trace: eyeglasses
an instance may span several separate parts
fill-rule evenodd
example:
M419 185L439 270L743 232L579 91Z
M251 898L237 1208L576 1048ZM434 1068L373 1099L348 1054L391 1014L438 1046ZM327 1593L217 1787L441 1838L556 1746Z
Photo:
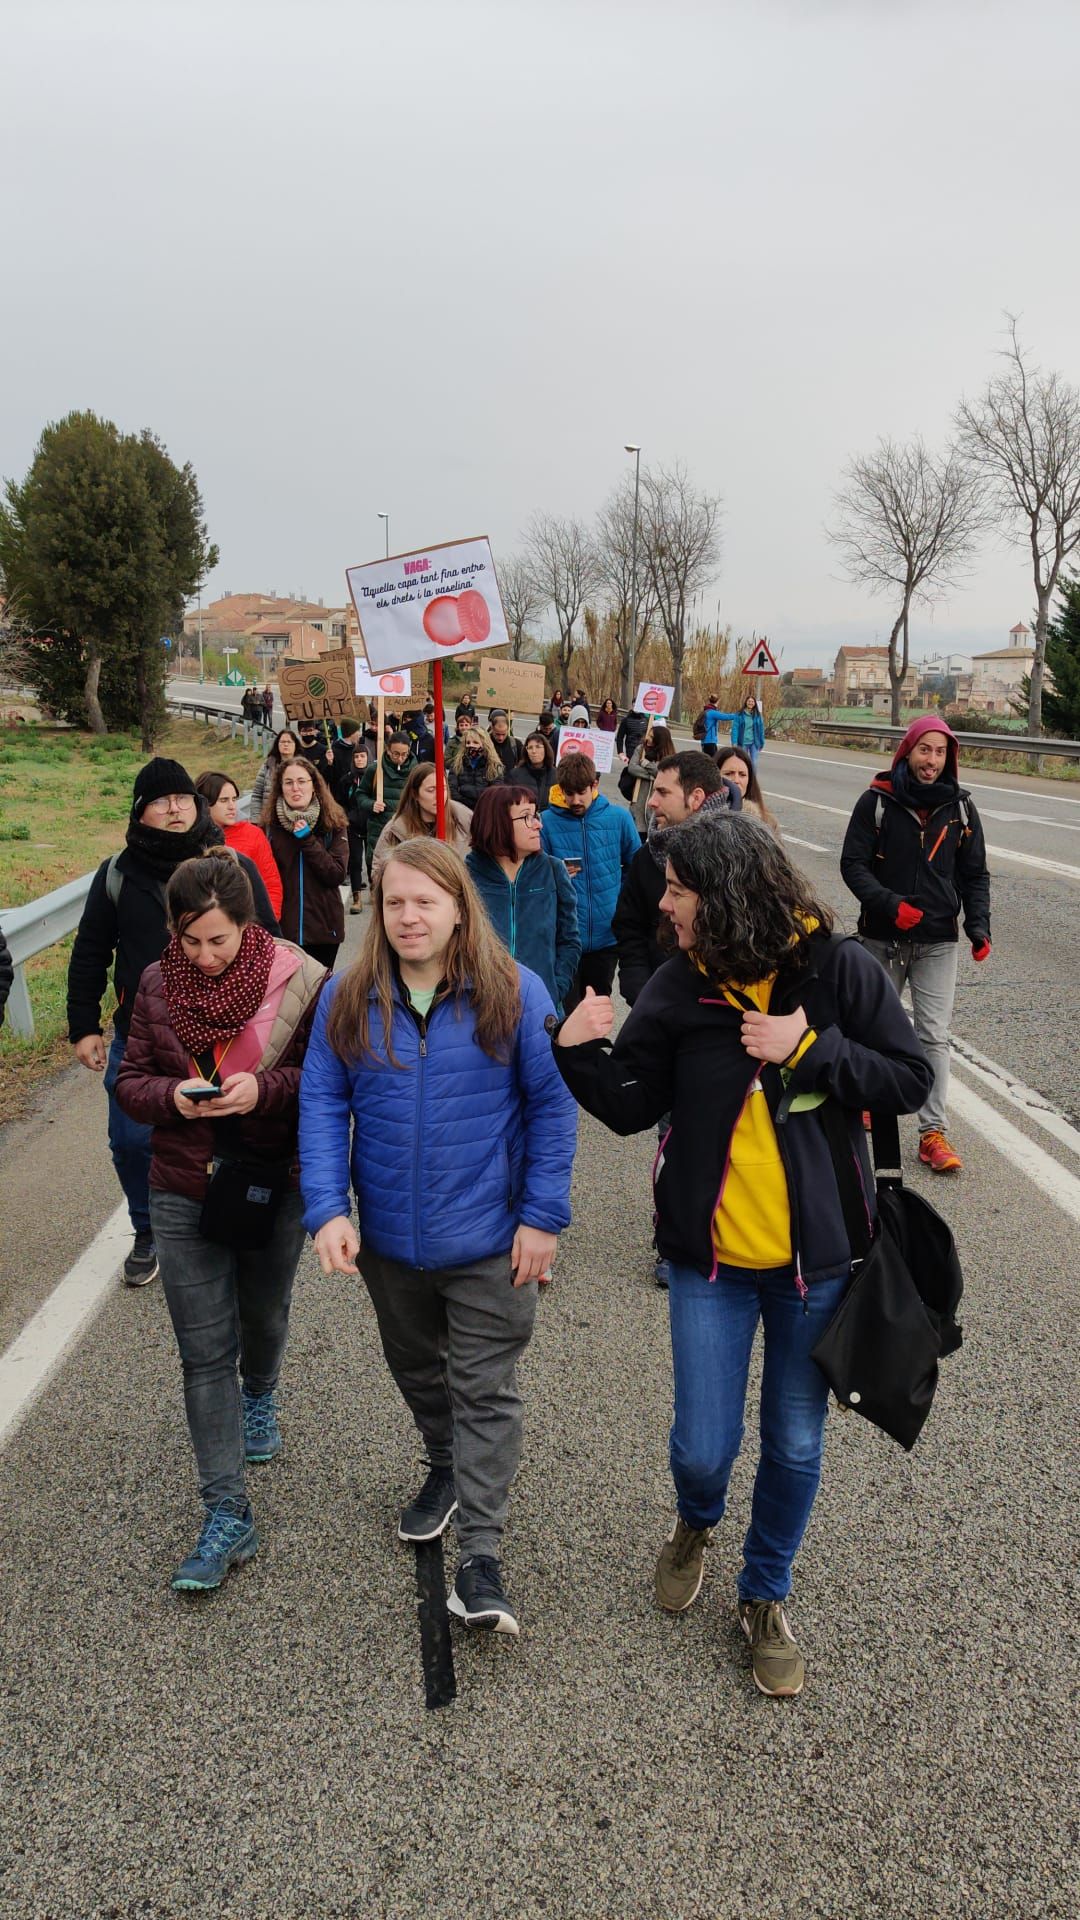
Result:
M537 811L533 810L528 812L516 814L511 814L510 819L515 822L519 822L531 825L538 824L538 816Z

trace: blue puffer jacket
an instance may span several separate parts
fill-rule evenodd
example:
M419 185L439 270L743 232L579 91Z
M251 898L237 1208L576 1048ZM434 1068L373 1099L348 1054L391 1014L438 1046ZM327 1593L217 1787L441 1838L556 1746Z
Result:
M527 855L512 884L496 859L472 850L466 855L466 865L480 895L494 930L513 957L536 973L544 984L557 1008L561 1006L575 975L581 952L576 892L563 863L542 852Z
M320 1001L305 1058L300 1091L300 1156L305 1228L313 1235L331 1218L350 1215L350 1179L357 1198L359 1235L377 1254L415 1269L449 1269L508 1252L519 1223L556 1234L570 1222L569 1194L576 1138L576 1104L560 1078L544 1022L553 1005L540 979L519 967L523 1011L512 1058L505 1066L494 1061L475 1044L473 1011L466 1005L459 1016L449 998L433 1006L423 1033L396 990L391 1040L398 1070L381 1058L348 1065L327 1045L326 1022L337 979L329 981ZM384 1047L381 1016L373 1003L370 1034L377 1053Z
M612 921L624 875L641 845L640 836L630 813L599 794L582 817L568 811L558 786L551 789L550 804L542 816L541 835L543 850L569 863L578 899L579 930L584 953L605 949L616 945Z

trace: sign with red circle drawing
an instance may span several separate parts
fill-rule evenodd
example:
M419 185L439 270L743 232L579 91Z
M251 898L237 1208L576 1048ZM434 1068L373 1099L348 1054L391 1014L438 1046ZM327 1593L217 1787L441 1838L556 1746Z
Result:
M482 536L426 548L347 568L346 577L358 618L364 650L370 670L376 675L413 663L507 646L509 638L489 540Z
M594 761L599 772L610 772L613 764L615 735L605 730L564 726L558 730L558 760L571 753L582 753Z
M370 699L382 696L389 698L410 697L412 692L412 677L408 668L380 674L373 673L362 658L356 657L355 662L355 688L357 695Z
M674 694L674 687L655 683L641 682L637 688L634 703L635 710L648 714L654 718L666 717L670 712Z

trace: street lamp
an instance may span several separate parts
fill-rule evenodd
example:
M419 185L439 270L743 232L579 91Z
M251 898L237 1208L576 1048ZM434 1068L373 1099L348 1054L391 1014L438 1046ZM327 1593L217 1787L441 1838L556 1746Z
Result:
M385 523L385 557L389 559L390 541L390 535L389 531L390 521L389 513L380 511L377 517Z
M628 683L627 696L628 706L632 704L635 687L635 668L637 633L638 603L637 555L638 545L640 464L641 445L626 442L624 450L635 455L635 485L632 542L632 591L631 632L628 665Z

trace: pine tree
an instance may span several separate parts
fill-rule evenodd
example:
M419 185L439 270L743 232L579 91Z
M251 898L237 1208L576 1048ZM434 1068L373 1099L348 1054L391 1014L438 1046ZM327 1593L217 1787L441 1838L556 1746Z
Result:
M1067 576L1060 590L1061 596L1057 615L1048 628L1046 663L1053 677L1053 690L1045 689L1043 697L1043 722L1052 733L1064 738L1080 738L1080 575Z
M148 751L163 717L167 660L160 636L178 631L184 603L218 555L207 543L198 487L191 466L178 469L152 434L123 435L114 424L84 411L45 428L24 482L8 481L0 511L0 568L13 615L25 637L28 676L49 709L96 732L139 726Z

